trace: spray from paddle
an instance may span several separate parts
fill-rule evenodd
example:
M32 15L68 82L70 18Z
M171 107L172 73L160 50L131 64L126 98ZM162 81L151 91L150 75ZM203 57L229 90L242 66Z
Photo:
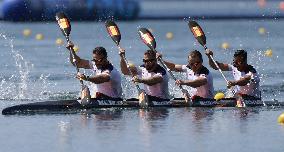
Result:
M11 55L14 61L14 65L16 69L11 73L9 77L3 76L2 78L2 74L6 74L5 73L5 69L8 67L4 64L1 64L6 67L1 68L4 73L0 74L0 100L41 100L48 99L51 91L47 89L56 85L56 84L49 82L48 83L48 79L49 75L47 75L41 74L39 78L35 80L30 80L31 71L33 70L34 66L34 64L24 58L19 51L14 48L14 43L13 39L9 37L4 34L0 33L0 38L3 38L5 43L3 47L2 45L2 50L10 50L9 55ZM42 89L37 89L40 88Z

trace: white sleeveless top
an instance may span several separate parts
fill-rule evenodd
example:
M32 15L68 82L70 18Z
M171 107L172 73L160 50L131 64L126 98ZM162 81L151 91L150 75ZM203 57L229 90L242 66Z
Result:
M199 72L198 73L194 73L187 65L182 65L182 71L186 73L188 80L195 80L201 77L204 78L206 78L207 82L206 84L196 88L192 88L192 95L201 96L199 97L208 98L213 98L214 89L213 84L213 78L210 72L207 68L203 66Z
M157 83L157 84L151 86L144 84L144 89L146 93L146 94L157 97L165 99L169 99L168 82L168 76L166 70L159 65L157 67L154 72L149 72L145 67L144 65L140 65L138 69L138 74L139 78L146 78L146 79L151 77L158 76L163 78L163 80L161 83Z
M230 72L231 71L232 71L234 79L238 81L239 80L243 77L248 75L251 77L251 81L246 85L244 86L236 86L237 88L237 92L243 94L249 95L251 96L258 97L262 96L260 94L259 84L260 80L259 76L257 72L254 68L253 66L249 65L249 68L244 72L239 72L237 68L230 64L228 64Z
M112 64L109 64L108 67L102 69L98 69L93 61L90 61L89 63L92 68L93 72L95 73L93 73L96 77L96 75L105 74L110 76L110 81L99 84L94 84L94 89L95 93L98 92L102 93L110 97L115 98L122 98L121 78L121 76L119 72L116 68L114 68Z

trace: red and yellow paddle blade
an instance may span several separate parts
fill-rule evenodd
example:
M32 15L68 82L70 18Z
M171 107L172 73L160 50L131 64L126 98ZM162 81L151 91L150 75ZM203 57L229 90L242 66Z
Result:
M188 25L190 29L194 36L201 45L204 46L206 45L206 37L202 29L198 24L196 21L189 21Z
M71 25L69 20L66 15L62 12L58 12L60 13L56 13L56 19L59 26L61 30L65 37L68 37L70 35L71 29Z
M118 27L114 21L109 20L105 22L105 25L108 32L113 41L118 45L119 45L121 39L121 35Z
M150 31L148 29L144 28L139 28L138 31L138 33L143 42L152 50L155 50L156 46L156 42L154 37Z

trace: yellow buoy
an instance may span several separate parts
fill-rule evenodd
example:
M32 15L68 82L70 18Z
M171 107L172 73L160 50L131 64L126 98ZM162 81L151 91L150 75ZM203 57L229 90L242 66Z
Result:
M41 33L37 34L36 34L35 38L37 39L35 40L43 40L44 37L43 34L39 34Z
M230 43L225 42L221 44L223 45L221 47L224 49L228 49L230 47L229 44Z
M270 57L272 57L273 54L272 49L267 49L265 52L265 56Z
M166 32L166 38L170 40L173 39L173 33L172 32L168 32L167 34Z
M225 98L225 97L224 93L220 92L218 93L214 96L215 101L216 100L219 100Z
M258 30L258 33L262 35L264 35L266 33L266 29L262 27L261 26Z
M284 113L282 113L278 118L278 123L284 124Z
M73 48L75 52L79 51L79 46L75 45Z
M56 44L59 45L63 45L64 41L60 38L57 38L56 40Z
M31 30L29 29L24 29L23 32L22 32L25 37L27 37L31 35Z

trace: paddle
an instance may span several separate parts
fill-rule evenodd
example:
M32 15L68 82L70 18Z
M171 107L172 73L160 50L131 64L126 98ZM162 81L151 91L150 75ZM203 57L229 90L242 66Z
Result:
M114 21L109 20L105 22L105 24L106 28L110 36L115 43L118 47L120 49L121 49L120 44L121 36L120 31L118 27ZM139 103L140 107L145 108L147 108L149 103L149 101L148 97L145 92L145 91L141 89L137 83L134 83L138 91ZM127 66L127 68L130 74L134 77L134 75L130 69L130 66L125 56L126 55L122 55L122 57L125 62Z
M189 21L188 25L190 29L194 36L201 45L203 46L204 50L207 50L208 49L206 45L206 38L205 34L202 29L198 24L196 21ZM209 55L210 59L211 59L226 82L228 85L228 81L227 79L218 65L215 60L214 60L212 55ZM232 92L234 96L235 92L233 89L229 89L232 91ZM245 106L244 102L242 102L243 106Z
M157 53L156 48L156 42L154 37L150 31L148 29L144 28L139 28L138 31L140 37L145 44L153 51ZM170 75L175 81L177 80L171 71L166 65L161 57L158 57L159 62L160 62L164 69L165 68L167 70ZM188 92L180 85L179 86L179 87L183 93L185 98L185 102L191 104L191 102L192 102Z
M58 12L60 13L56 13L56 19L58 23L59 27L61 30L66 39L67 43L70 43L69 34L70 36L71 29L71 25L69 20L66 15L62 12ZM80 80L81 88L81 104L84 105L88 104L90 101L91 100L89 88L85 85L84 86L83 80ZM71 47L70 53L71 53L73 60L75 66L78 74L79 70L79 69L76 63L75 54L73 47Z

